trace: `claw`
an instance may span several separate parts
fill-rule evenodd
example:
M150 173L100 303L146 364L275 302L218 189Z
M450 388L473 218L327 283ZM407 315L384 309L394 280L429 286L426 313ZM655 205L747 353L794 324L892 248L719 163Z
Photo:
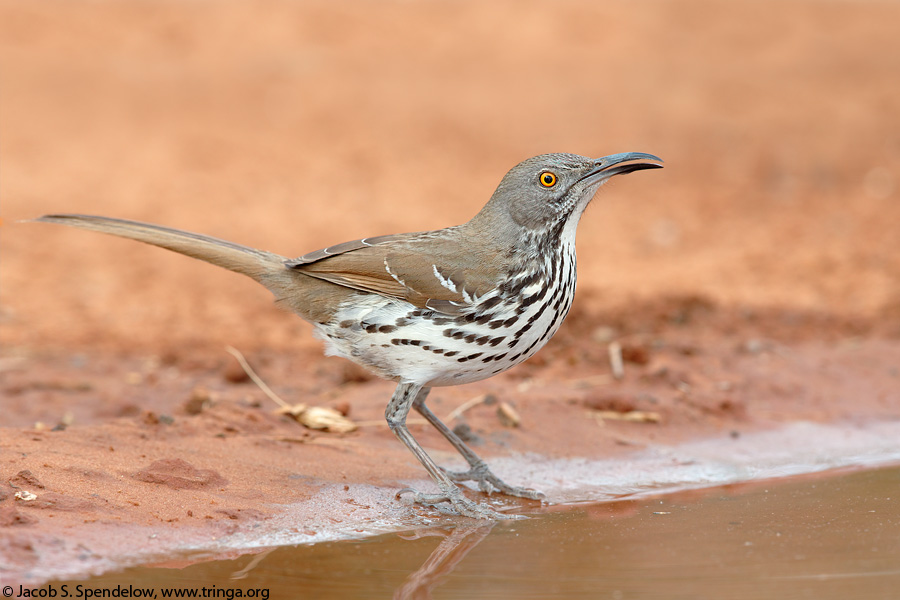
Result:
M403 494L406 493L410 493L417 494L418 492L412 488L404 488L398 491L397 491L395 495L395 499L400 499Z
M492 486L487 477L479 477L474 468L467 471L451 471L442 468L445 474L454 482L473 481L477 482L479 490L485 494L490 495L495 491L501 490L499 487Z
M455 482L468 481L477 482L479 489L489 495L495 490L508 495L543 501L547 497L541 492L533 489L508 485L491 471L484 462L472 466L471 470L459 472L442 469L447 476Z
M485 505L476 503L462 495L458 488L437 494L424 494L409 488L405 488L396 493L397 497L405 493L412 493L412 502L429 506L434 506L446 502L450 503L460 515L478 519L495 520L522 519L527 517L516 515L509 515L500 513Z

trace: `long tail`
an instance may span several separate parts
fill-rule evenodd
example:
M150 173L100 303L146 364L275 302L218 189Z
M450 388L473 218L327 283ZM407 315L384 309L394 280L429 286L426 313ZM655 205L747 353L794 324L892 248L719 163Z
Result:
M296 283L290 272L284 265L285 257L204 235L141 222L97 216L70 214L56 214L40 217L34 221L60 224L132 239L160 247L211 263L250 277L265 286L278 297L283 297L287 286Z

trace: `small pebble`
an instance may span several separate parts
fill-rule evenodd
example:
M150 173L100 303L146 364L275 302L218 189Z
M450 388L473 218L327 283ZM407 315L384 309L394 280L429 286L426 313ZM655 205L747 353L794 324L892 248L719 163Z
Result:
M183 404L183 408L186 413L190 415L197 415L210 405L212 399L210 393L205 387L197 386L192 390L191 395L187 401Z
M462 440L465 442L476 445L482 443L483 441L481 437L473 431L469 425L465 423L459 423L453 428L453 432Z
M235 384L242 383L249 381L250 378L248 374L236 360L229 360L223 370L222 375L226 382Z

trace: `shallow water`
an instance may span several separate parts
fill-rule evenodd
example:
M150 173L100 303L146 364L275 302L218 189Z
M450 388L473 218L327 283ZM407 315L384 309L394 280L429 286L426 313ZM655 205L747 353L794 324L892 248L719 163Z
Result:
M531 519L487 525L460 520L450 527L348 541L275 548L256 555L202 563L180 568L136 568L79 582L68 582L68 593L74 598L78 584L91 588L153 587L161 598L163 588L196 589L201 597L225 597L241 592L269 598L429 598L777 598L897 598L900 594L900 466L863 471L845 471L684 492L660 497L604 503L546 507L530 514Z

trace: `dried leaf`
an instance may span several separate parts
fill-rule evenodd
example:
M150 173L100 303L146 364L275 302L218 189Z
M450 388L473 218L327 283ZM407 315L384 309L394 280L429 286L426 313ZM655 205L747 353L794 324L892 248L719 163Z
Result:
M334 433L345 433L357 430L357 425L342 415L335 409L323 407L309 407L296 417L301 424L311 429L324 430Z
M280 407L274 411L275 414L282 415L289 415L297 419L303 412L307 410L307 404L294 404L292 405L286 404Z

